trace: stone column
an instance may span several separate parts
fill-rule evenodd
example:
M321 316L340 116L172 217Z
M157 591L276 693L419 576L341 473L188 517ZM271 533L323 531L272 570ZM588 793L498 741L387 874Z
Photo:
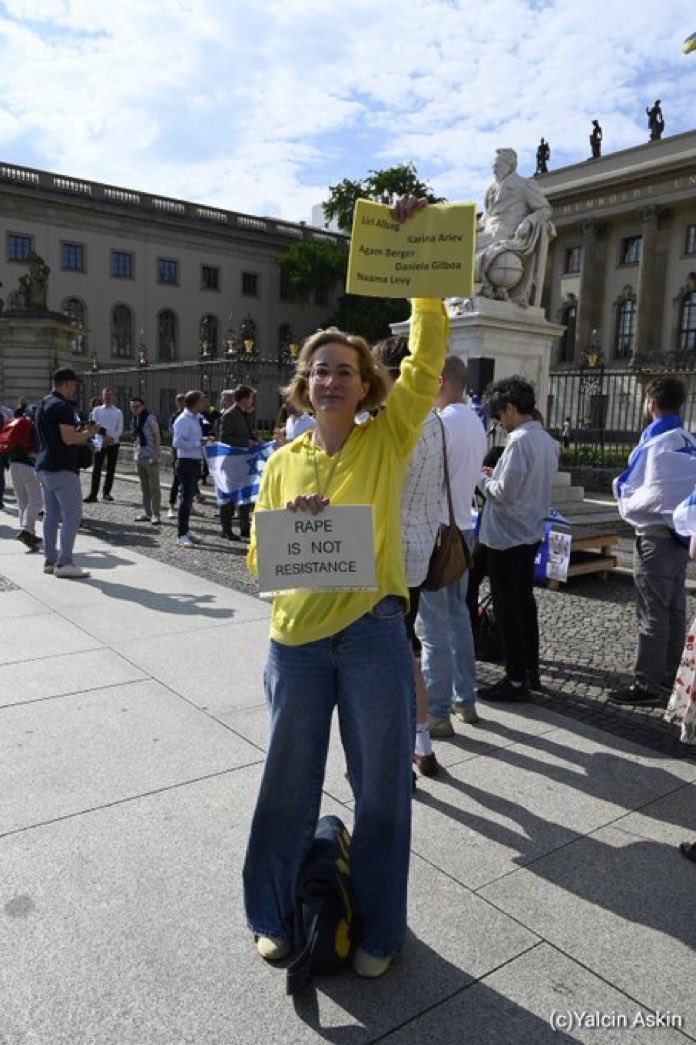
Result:
M644 207L641 211L641 261L635 294L636 299L635 322L635 337L633 341L633 355L646 355L659 350L659 333L654 337L656 312L662 311L662 301L658 297L658 288L660 281L657 277L656 265L657 257L657 207ZM659 331L659 325L655 328Z
M606 353L607 341L602 332L602 319L607 253L607 225L593 220L588 220L582 223L582 241L583 251L579 295L579 302L575 351L575 358L580 359L588 350L592 333L596 329L599 333L602 347Z

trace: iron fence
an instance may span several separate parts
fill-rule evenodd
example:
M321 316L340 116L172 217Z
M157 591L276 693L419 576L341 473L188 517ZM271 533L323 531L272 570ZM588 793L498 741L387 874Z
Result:
M132 366L121 368L93 368L79 373L82 380L82 410L88 411L91 398L98 396L104 386L114 389L117 404L123 412L127 425L130 414L129 400L135 395L141 396L149 408L158 416L166 438L168 434L168 422L176 407L176 394L198 388L208 394L213 404L218 404L222 391L242 383L252 386L257 392L253 424L260 429L271 429L282 399L281 389L287 384L294 370L294 360L288 352L274 359L243 356L211 360L199 359L174 363Z
M600 364L553 370L550 375L550 387L546 411L546 424L559 437L566 426L570 429L569 439L572 444L595 446L602 448L621 448L635 444L646 424L644 413L645 388L650 379L658 375L655 369L622 368L606 367ZM684 382L687 394L684 412L686 428L696 429L696 369L663 370L659 373L670 373Z

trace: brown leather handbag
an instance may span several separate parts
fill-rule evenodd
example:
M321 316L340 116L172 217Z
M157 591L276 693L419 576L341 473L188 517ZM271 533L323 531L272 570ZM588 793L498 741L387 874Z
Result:
M440 524L425 580L421 587L426 590L437 590L447 586L460 579L472 564L471 555L466 541L456 524L449 477L444 423L436 413L442 430L444 475L448 506L449 520L448 524Z

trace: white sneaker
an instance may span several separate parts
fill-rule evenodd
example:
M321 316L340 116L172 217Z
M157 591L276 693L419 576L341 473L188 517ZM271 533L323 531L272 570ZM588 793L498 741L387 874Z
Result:
M85 579L91 576L90 572L85 570L80 567L70 564L69 565L55 566L53 573L57 577L61 578L80 579Z
M159 516L153 516L151 520L151 524L154 526L159 526L161 525L161 521Z
M167 515L169 519L173 519L177 516L175 515L177 514L172 506L170 506L167 511Z
M142 513L134 518L134 521L139 522L145 522L150 521L150 516L146 514Z
M182 547L189 548L193 547L194 543L191 539L189 535L184 535L177 538L177 544Z
M53 574L55 570L55 566L53 563L45 562L43 569L44 574Z

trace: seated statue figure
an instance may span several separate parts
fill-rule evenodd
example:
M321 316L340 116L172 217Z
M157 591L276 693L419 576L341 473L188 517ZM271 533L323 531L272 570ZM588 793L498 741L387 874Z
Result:
M557 235L551 220L552 209L545 195L533 179L525 179L517 173L517 153L511 149L497 149L493 170L495 181L488 189L485 198L485 210L478 224L476 251L476 281L481 284L479 294L502 300L511 299L521 305L539 305L549 242Z

